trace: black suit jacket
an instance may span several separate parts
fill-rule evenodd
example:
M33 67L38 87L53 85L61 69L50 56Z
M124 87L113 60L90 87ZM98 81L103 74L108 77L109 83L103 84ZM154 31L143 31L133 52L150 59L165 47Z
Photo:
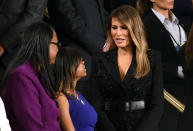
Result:
M183 19L183 22L190 28L192 24L193 20L193 15L192 0L175 0L174 5L174 9L172 10L176 15L178 18Z
M193 84L193 68L189 69L184 69L185 79L186 89L187 93L186 91L187 98L186 107L184 111L181 115L182 115L179 120L178 125L177 131L192 131L193 129L193 124L192 126L193 118L193 88L192 90Z
M134 131L132 130L139 131L156 131L162 113L163 107L163 88L162 90L163 85L161 67L161 60L159 56L156 52L152 51L148 51L149 58L151 62L151 69L149 73L143 77L136 79L134 78L136 66L136 59L134 55L131 64L125 77L123 81L121 80L119 71L117 63L117 51L116 49L106 53L102 53L97 55L93 57L93 64L92 80L91 85L88 90L89 94L90 95L86 95L91 104L94 106L98 114L98 122L95 128L101 131ZM120 104L126 101L138 101L140 100L145 100L146 104L146 109L144 110L135 111L131 112L127 112L119 110L115 111L116 109L108 110L110 111L105 110L105 103L110 102L118 105L116 106L121 106Z
M73 43L84 49L87 53L93 54L102 49L105 43L105 14L103 4L103 0L86 0L82 1L78 0L58 0L56 1L50 0L48 5L49 9L49 12L51 16L51 19L56 28L59 33L62 33L62 38L68 43L62 43L64 44Z
M161 52L162 58L163 68L164 82L165 84L178 85L179 83L182 84L183 82L183 80L178 78L177 76L177 72L180 59L178 56L178 52L177 52L168 32L161 22L160 21L154 14L151 10L148 13L142 17L145 26L148 44L151 49L155 49ZM180 24L184 29L187 34L188 30L180 21L180 22Z
M0 42L3 46L5 49L4 55L0 57L0 58L4 65L7 65L13 57L15 54L20 44L19 40L21 36L23 31L31 24L38 21L42 20L45 9L47 4L47 0L3 0L2 7L1 5L0 12Z
M92 54L96 54L96 52L100 52L105 44L105 18L107 14L106 13L104 9L103 0L49 0L48 3L49 13L51 17L51 21L56 28L56 30L60 40L63 44L63 46L69 46L74 48L78 50L81 55L85 60L85 62L87 70L87 74L89 75L91 70L91 56Z
M130 5L134 7L136 6L136 0L114 0L113 3L112 7L113 5L112 10L118 8L119 6L126 5Z

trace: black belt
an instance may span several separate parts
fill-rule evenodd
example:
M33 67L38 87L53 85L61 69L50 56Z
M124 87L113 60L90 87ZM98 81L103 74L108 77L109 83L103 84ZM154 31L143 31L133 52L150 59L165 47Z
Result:
M104 110L109 111L125 111L132 112L132 111L145 109L145 101L143 100L139 100L141 101L126 101L122 102L122 101L117 102L111 101L106 101L104 106Z

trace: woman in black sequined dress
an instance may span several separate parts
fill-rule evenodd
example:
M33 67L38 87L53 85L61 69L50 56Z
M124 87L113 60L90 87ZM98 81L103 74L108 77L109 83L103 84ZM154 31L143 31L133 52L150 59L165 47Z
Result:
M96 126L96 131L157 131L158 124L162 114L163 108L163 86L162 75L161 60L159 55L156 51L148 49L146 39L142 22L138 13L135 9L130 6L121 6L112 12L108 21L106 30L107 34L108 43L106 43L111 45L111 50L105 53L98 54L93 57L92 70L93 68L92 77L92 85L89 89L90 96L88 96L91 103L95 108L98 113L98 122Z

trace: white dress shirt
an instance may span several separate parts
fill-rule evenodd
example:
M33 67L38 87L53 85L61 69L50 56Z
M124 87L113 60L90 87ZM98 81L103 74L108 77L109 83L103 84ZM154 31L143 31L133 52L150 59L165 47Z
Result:
M177 48L178 45L182 46L182 45L186 42L187 38L186 34L184 30L181 26L180 24L179 26L179 21L177 17L170 11L170 16L171 14L172 21L171 21L163 15L158 12L152 8L153 13L156 15L156 16L161 22L169 33L171 34L170 37L171 38L173 43L176 48ZM182 66L178 66L178 77L183 78L184 78L184 75L182 71ZM173 39L172 37L173 35ZM181 40L180 38L181 36ZM177 45L176 43L177 41Z
M11 131L11 130L8 119L7 118L4 106L3 102L0 96L0 131Z

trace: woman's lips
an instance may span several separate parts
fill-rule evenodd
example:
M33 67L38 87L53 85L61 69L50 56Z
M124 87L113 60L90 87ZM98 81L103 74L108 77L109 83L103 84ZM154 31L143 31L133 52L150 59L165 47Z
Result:
M119 38L117 38L116 41L116 43L120 43L119 44L123 42L125 39Z

